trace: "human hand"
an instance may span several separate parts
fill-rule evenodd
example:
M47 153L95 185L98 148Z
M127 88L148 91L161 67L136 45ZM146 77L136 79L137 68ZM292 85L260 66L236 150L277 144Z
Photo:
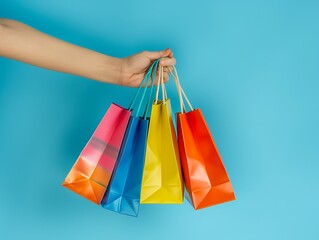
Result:
M176 60L173 56L173 54L170 48L168 48L165 50L154 52L144 51L122 59L122 64L120 76L118 84L123 86L132 87L137 87L139 86L152 62L158 59L162 58L159 63L163 68L164 73L163 76L164 82L167 82L169 73L168 66L176 65ZM158 78L158 71L155 81L155 85L157 85L159 81Z

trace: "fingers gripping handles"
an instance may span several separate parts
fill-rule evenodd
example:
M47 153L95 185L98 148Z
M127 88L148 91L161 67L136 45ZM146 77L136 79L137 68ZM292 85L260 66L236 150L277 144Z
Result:
M145 120L151 104L152 94L153 88L155 84L155 80L157 71L158 69L158 83L156 88L155 103L156 105L159 100L159 96L160 88L162 88L162 98L163 102L168 99L164 81L164 67L159 64L160 59L158 59L152 63L152 64L149 68L136 93L128 109L131 111L133 110L133 107L140 93L142 88L144 88L143 90L141 99L138 105L136 114L138 117L147 90L147 86L151 85L150 86L150 91L149 95L143 116ZM179 98L181 113L185 113L186 111L184 100L185 99L187 104L191 111L194 110L182 87L181 86L176 68L173 66L169 66L168 69L174 79L177 89Z

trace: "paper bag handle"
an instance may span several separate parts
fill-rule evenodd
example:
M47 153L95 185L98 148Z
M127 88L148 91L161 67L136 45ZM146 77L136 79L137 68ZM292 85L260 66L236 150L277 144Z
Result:
M186 111L184 102L183 97L184 97L188 105L192 112L194 109L191 104L183 89L180 84L180 82L177 71L175 67L176 66L169 66L168 68L170 72L174 79L177 89L179 97L180 103L181 113L185 113Z
M162 89L162 98L164 102L167 98L168 99L166 90L164 82L164 77L163 77L164 75L163 66L160 65L159 68L159 80L156 91L155 103L158 103L159 98L158 100L159 91L160 85Z
M144 90L139 104L138 107L136 115L138 116L143 101L147 90L147 87L151 79L150 76L154 67L158 61L159 60L155 60L149 68L142 81L141 82L137 91L129 106L128 110L132 111L133 110L133 106L141 90L141 88L144 88Z
M150 78L151 79L152 79L151 85L151 89L149 95L149 96L146 107L145 108L144 115L143 113L143 118L146 119L147 117L147 113L150 107L151 103L153 89L155 82L156 74L159 62L159 60L156 60L154 66L153 70L152 68L152 72Z

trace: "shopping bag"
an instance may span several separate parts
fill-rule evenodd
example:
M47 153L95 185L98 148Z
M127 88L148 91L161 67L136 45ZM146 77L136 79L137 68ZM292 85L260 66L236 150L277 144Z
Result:
M161 81L157 88L155 101L152 106L146 150L144 167L142 180L141 197L140 201L142 204L157 203L183 203L184 189L179 156L177 139L172 118L172 113L170 99L168 99L163 81L163 67L159 66L159 77ZM158 100L159 86L162 85L162 100Z
M120 148L131 113L130 111L114 103L112 103L94 132L92 136L80 154L80 155L67 176L62 185L67 188L95 203L99 205L105 192L111 176Z
M194 208L199 209L233 200L235 200L234 192L229 178L211 133L200 109L193 109L193 108L180 85L177 72L174 66L172 73L175 80L179 95L180 101L181 112L176 114L177 120L178 143L179 147L185 185ZM184 97L192 111L186 112L183 97Z
M153 70L155 68L155 75L158 61L155 61L151 66L146 74L144 79L141 84L139 90L145 81L148 82L152 81L149 98L143 115L141 118L139 113L144 99L145 93L147 88L145 86L143 94L138 107L136 113L131 115L130 120L125 135L117 161L117 163L112 176L106 192L102 200L101 205L105 208L120 213L133 216L137 216L139 211L141 182L144 163L144 157L149 120L147 118L147 109L151 102L150 103L155 77ZM131 107L133 111L133 106L131 106Z

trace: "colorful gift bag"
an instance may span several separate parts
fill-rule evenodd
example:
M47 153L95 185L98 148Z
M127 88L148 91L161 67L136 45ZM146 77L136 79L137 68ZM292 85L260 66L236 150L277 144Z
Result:
M235 200L234 192L229 178L215 143L205 120L200 109L193 109L183 90L180 85L177 72L174 66L174 72L171 72L175 80L180 99L181 113L177 113L177 123L178 141L181 160L184 179L187 190L194 208L199 209L233 200ZM186 112L183 99L183 95L191 110L190 112Z
M140 195L142 174L143 170L146 141L149 121L147 118L147 109L150 104L151 96L155 77L152 73L153 67L155 70L155 75L158 61L155 61L149 69L139 88L140 89L145 82L149 82L152 77L152 81L149 99L146 106L143 117L139 117L139 113L145 94L147 88L145 87L139 106L135 115L130 117L130 119L121 148L121 150L117 160L117 164L115 168L110 182L101 204L105 208L120 213L137 217L140 203ZM131 105L130 109L132 109Z
M100 204L107 187L118 155L125 132L131 113L129 110L125 109L118 105L112 103L96 129L93 135L80 154L80 155L64 181L62 185L67 188L95 203Z
M145 160L142 182L141 197L140 201L144 204L153 203L183 203L184 189L181 170L177 140L172 118L170 99L168 99L163 81L163 67L159 66L159 79L161 79L161 84L158 85L156 93L156 98L152 106L148 136L147 141ZM162 85L162 92L163 100L158 100L159 85Z

